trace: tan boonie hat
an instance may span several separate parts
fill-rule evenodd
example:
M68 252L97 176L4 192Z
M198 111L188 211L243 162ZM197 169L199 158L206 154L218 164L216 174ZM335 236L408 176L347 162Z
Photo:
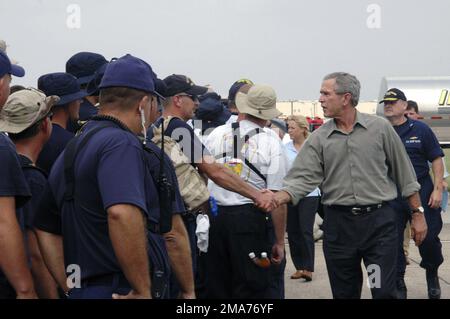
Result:
M59 97L53 96L46 97L46 95L37 89L30 88L18 91L10 95L0 113L0 131L16 134L21 132L30 127L45 117L49 113L52 106L59 101Z
M282 114L281 112L276 109L276 101L277 99L276 94L273 88L267 85L253 85L249 90L247 94L240 92L237 93L236 98L236 105L240 113L248 114L258 118L266 120L270 120L277 117Z

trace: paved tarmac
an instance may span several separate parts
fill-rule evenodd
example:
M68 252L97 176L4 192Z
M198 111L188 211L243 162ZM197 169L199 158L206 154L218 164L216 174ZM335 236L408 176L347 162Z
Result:
M287 264L285 274L285 283L286 299L330 299L332 296L322 248L322 241L316 242L315 247L315 270L312 282L306 282L302 279L293 280L289 277L294 273L295 269L289 254L289 247L286 239L286 244ZM425 271L419 265L421 259L417 248L411 240L410 247L410 265L407 266L405 280L408 290L408 299L427 299L427 288L425 276ZM450 209L447 212L442 214L444 223L440 236L444 258L445 259L439 270L440 283L441 287L441 295L442 299L450 299ZM368 289L367 285L363 285L362 298L366 299L371 298L370 290Z

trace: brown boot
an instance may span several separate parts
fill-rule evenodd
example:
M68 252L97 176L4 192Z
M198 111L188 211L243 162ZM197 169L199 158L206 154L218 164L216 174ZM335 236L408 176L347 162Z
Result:
M304 281L310 282L308 281L312 281L312 272L306 270L302 270L302 275L300 276L306 280Z
M303 277L303 272L302 270L298 270L293 274L292 274L290 278L293 279L299 279Z

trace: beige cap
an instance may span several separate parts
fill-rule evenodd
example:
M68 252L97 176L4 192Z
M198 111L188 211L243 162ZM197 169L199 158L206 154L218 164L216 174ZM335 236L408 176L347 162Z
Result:
M36 89L30 88L18 91L10 95L3 108L0 113L0 131L16 134L21 132L30 127L42 119L49 113L52 106L59 101L59 97L53 96L46 97L44 93Z
M282 114L281 112L276 109L276 101L277 99L276 94L273 88L267 85L253 85L249 90L247 94L240 92L237 93L236 98L236 105L240 113L248 114L258 118L266 120L270 120L277 117Z

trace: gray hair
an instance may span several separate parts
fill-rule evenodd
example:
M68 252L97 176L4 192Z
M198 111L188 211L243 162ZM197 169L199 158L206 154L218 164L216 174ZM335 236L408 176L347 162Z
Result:
M162 104L163 108L164 108L172 104L173 102L173 97L166 97L164 98L166 99L162 100Z
M355 76L348 73L342 72L335 72L328 75L324 77L324 81L326 80L335 79L336 83L335 88L335 92L338 94L350 93L352 97L351 100L352 106L356 107L358 105L360 94L360 90L361 86L359 80Z

